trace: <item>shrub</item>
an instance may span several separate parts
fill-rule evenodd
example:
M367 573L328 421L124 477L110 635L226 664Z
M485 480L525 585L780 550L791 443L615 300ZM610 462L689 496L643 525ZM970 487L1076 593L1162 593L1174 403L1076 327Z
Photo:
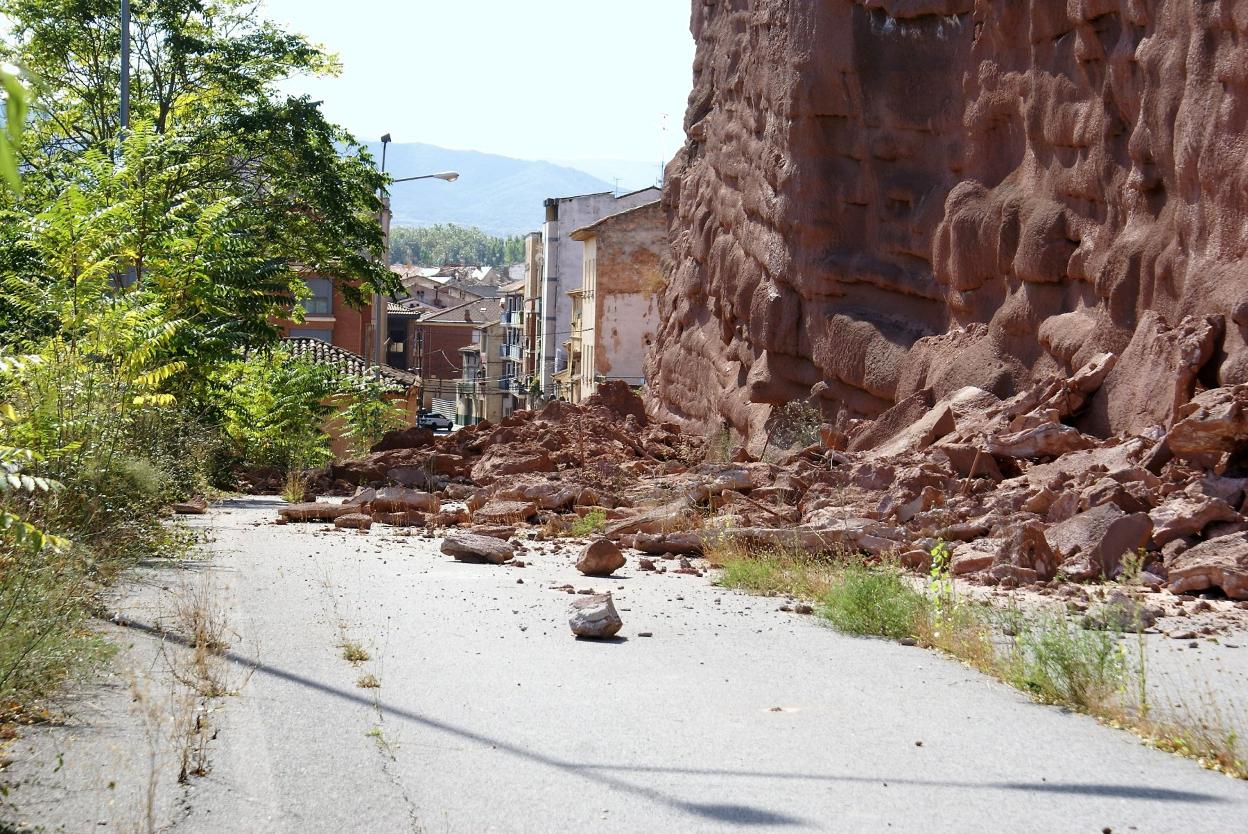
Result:
M887 566L871 566L859 561L850 561L839 568L831 587L823 599L823 615L839 630L851 634L899 639L917 635L928 608L927 599L907 583L898 570Z
M593 509L584 516L573 522L568 531L568 536L579 538L588 537L597 533L605 526L607 520L605 511L600 509Z
M407 416L405 411L387 399L387 395L394 393L392 389L375 380L368 380L345 388L345 393L351 400L341 413L345 430L344 435L350 442L350 452L357 456L365 454L380 441L387 432L407 426Z
M1104 714L1104 708L1128 683L1128 666L1125 655L1115 639L1107 632L1084 630L1064 615L1048 614L1025 620L1015 635L1011 654L1005 665L1004 675L1009 682L1042 702L1067 706L1095 714Z

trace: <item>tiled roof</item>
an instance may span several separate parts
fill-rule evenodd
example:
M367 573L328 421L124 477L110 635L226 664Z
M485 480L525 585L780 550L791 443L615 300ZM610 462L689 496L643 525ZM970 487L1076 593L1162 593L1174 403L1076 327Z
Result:
M344 374L361 378L371 378L376 372L376 367L372 365L362 356L317 339L309 338L288 338L282 341L291 356L335 367ZM381 370L383 379L405 387L412 387L419 384L420 378L414 374L383 365Z

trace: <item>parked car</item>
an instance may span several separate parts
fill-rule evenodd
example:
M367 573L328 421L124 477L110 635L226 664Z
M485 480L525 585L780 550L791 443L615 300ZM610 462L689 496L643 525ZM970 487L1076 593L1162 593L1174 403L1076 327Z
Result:
M435 431L450 431L454 426L453 421L440 413L431 412L418 415L416 425L422 428L431 429Z

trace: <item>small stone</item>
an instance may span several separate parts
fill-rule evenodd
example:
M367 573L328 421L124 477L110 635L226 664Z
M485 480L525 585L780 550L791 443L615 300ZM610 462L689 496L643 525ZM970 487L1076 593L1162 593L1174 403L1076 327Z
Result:
M638 569L642 571L655 571L656 569L655 563L651 560L646 558L639 559Z
M603 639L615 636L622 628L623 622L614 606L610 593L590 596L572 603L569 624L572 631L578 638Z
M653 632L641 632L637 635L642 638L649 638L653 637Z
M814 610L812 606L808 604L802 603L793 607L794 612L801 615L809 615L814 613Z

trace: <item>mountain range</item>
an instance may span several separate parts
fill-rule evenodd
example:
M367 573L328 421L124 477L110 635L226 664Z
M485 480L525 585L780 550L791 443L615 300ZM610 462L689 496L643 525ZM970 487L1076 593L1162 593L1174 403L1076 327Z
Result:
M656 172L659 165L619 160L584 160L586 165L610 181L569 165L539 160L524 160L474 151L463 151L416 143L390 143L386 155L386 171L395 179L453 170L461 173L458 182L427 180L395 184L390 188L394 225L421 226L448 223L477 228L494 235L521 234L539 229L544 219L544 201L548 198L617 190L616 179L624 192L654 183L640 180L649 172ZM380 163L381 143L369 143L369 149Z

